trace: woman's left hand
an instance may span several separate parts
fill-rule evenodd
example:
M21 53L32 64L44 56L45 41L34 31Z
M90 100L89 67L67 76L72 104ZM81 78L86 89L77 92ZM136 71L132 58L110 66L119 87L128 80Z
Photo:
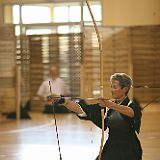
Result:
M105 107L109 108L113 108L115 104L112 100L107 99L103 98L99 98L99 102L98 102L100 106L105 108Z

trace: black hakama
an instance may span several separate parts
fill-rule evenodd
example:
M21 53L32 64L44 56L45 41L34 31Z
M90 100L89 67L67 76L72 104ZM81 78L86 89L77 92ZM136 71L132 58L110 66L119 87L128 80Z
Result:
M135 103L133 102L130 103L128 96L121 104L132 108L134 112L134 116L135 117L131 118L120 113L112 109L108 109L107 115L105 119L105 129L109 128L109 136L103 148L101 159L102 160L142 160L142 150L140 142L135 132L139 133L141 120L141 110L139 106ZM84 101L80 101L80 103L79 103L86 114L88 116L85 118L91 120L94 124L101 128L101 107L97 104L87 105ZM98 156L96 159L98 160Z

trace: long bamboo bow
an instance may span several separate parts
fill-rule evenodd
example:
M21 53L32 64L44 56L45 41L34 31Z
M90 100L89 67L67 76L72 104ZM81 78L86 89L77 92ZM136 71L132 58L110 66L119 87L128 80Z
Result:
M88 0L85 0L86 3L90 14L93 22L95 31L97 36L99 48L100 56L100 89L101 97L103 97L103 55L102 48L102 44L100 36L96 22L90 6ZM100 148L99 153L98 160L101 160L101 156L103 147L104 139L104 109L101 109L102 126L102 132Z

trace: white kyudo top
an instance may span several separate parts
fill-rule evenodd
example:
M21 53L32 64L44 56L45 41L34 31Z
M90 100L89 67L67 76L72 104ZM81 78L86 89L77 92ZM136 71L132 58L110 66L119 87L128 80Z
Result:
M54 80L50 79L46 80L43 82L42 83L38 90L37 95L43 97L47 97L45 96L51 95L50 89L49 82L50 81L52 92L52 94L61 95L69 95L70 93L70 92L69 88L61 78L57 78Z

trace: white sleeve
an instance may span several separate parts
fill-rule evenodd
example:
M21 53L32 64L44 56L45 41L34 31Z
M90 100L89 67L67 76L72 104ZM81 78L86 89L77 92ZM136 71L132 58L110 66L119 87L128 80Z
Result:
M37 92L37 95L43 97L45 96L45 90L44 92L45 86L45 85L43 81L39 88Z
M81 114L76 114L80 117L87 117L87 114L85 112Z
M80 104L79 106L81 109L83 113L80 114L76 114L80 117L87 117L87 115L81 107Z

